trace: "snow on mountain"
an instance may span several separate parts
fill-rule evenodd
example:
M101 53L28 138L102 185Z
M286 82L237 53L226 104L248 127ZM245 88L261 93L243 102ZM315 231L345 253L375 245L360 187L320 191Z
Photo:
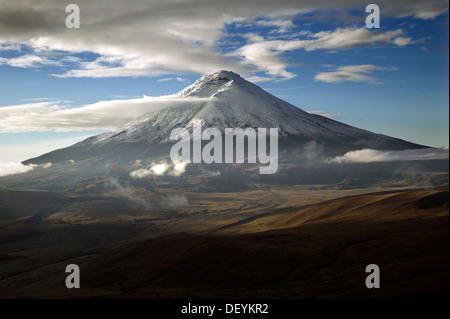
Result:
M190 86L173 96L175 102L156 107L149 112L111 132L91 137L66 149L58 150L24 162L36 164L72 160L94 158L101 162L102 158L125 157L129 160L156 155L152 150L174 142L170 140L170 133L174 128L183 127L192 130L191 124L195 120L199 120L203 123L203 128L216 128L223 132L225 128L278 128L280 138L287 141L290 149L300 149L311 140L325 146L326 152L334 156L342 155L346 152L365 148L385 150L397 150L421 148L423 146L356 128L322 116L308 113L270 94L259 87L245 80L237 74L229 71L220 71L211 75L203 76Z
M179 104L156 110L148 113L127 124L123 125L112 132L103 134L89 141L94 144L150 142L154 141L169 142L170 132L176 127L190 128L193 120L202 120L204 127L214 127L223 131L224 128L250 127L257 128L278 128L281 136L296 136L313 140L324 139L345 139L358 137L367 138L375 134L320 116L308 113L268 93L257 86L243 79L239 75L229 71L220 71L211 75L203 76L192 85L179 92L176 96L187 101L184 105ZM196 98L203 98L201 103Z

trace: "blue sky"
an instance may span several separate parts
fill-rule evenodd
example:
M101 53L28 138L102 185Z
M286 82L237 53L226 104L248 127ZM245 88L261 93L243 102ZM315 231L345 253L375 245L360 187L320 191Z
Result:
M449 66L448 1L379 1L381 28L368 30L365 25L365 3L358 1L249 1L245 3L201 0L171 1L135 1L131 7L125 1L112 4L105 0L96 1L95 6L89 1L78 1L81 13L81 29L67 29L64 24L66 3L54 0L40 2L0 0L0 134L0 162L19 161L74 143L91 135L111 129L144 113L148 101L157 102L159 96L170 95L193 83L199 76L223 69L234 71L271 93L307 111L325 115L350 125L421 144L437 147L448 146L449 116L448 76Z

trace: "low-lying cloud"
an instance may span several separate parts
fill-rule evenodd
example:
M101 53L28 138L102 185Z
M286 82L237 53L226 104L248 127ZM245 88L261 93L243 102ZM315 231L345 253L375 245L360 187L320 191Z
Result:
M21 174L32 171L36 168L47 168L52 166L52 164L48 163L40 165L28 164L30 165L23 165L22 163L14 162L9 162L1 163L0 161L0 177L2 176L6 176L18 174Z
M111 188L118 192L120 195L130 200L131 201L148 208L150 207L150 202L147 200L136 195L132 186L128 184L122 184L117 180L119 179L115 178L112 177L107 180L106 184L107 188Z
M174 208L188 206L189 204L188 198L184 195L182 194L180 195L168 195L163 202L163 206L169 207L170 208Z
M169 163L166 161L161 161L159 162L152 162L150 165L131 171L130 174L131 177L139 179L146 178L152 176L180 176L184 174L186 169L187 163L179 163L177 164Z
M24 173L31 171L34 168L28 165L24 165L20 163L12 162L8 162L6 163L0 163L0 176L5 176Z
M397 151L388 151L369 149L364 149L347 152L346 154L330 159L326 160L327 163L366 163L375 162L398 161L426 160L437 159L449 159L449 150L443 149L426 148L424 149L407 150Z

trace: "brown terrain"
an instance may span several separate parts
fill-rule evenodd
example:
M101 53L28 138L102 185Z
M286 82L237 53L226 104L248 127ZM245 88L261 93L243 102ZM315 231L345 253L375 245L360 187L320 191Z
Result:
M147 216L136 212L132 215L123 215L119 201L114 205L118 211L114 220L107 219L99 212L95 217L77 213L73 207L90 202L100 205L102 198L74 198L75 195L60 195L59 201L47 199L46 193L29 192L28 197L38 196L42 207L31 211L18 199L25 194L2 191L1 198L7 197L9 201L0 201L2 212L0 247L0 298L7 298L320 298L406 298L441 297L448 294L449 282L449 193L447 187L439 189L395 190L365 194L357 191L337 192L344 197L334 198L337 194L291 189L246 192L235 194L189 194L190 204L183 212L163 218L161 213ZM77 263L81 270L81 289L67 289L64 284L67 275L64 271L66 264ZM380 267L381 289L368 289L365 285L367 264L376 264Z

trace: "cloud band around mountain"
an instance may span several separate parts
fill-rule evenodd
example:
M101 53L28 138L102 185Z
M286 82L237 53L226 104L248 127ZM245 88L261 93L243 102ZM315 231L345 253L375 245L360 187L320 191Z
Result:
M52 164L51 163L47 163L42 165L34 165L32 164L28 165L24 165L20 163L16 162L3 162L5 163L0 162L0 177L12 175L21 174L29 172L35 169L36 168L47 168L52 166Z
M343 155L327 160L328 163L337 163L341 164L346 163L363 163L378 162L401 161L421 160L444 159L449 159L449 150L447 149L424 148L422 149L395 151L387 151L370 149L366 149L351 151Z
M120 99L116 100L102 101L78 107L71 107L63 101L47 101L0 107L0 133L11 132L56 131L64 132L71 131L108 130L113 129L130 121L148 112L161 110L167 106L180 105L188 107L193 104L201 103L211 98L207 98L179 97L171 94L171 96L151 97L145 96L141 98L133 99Z

